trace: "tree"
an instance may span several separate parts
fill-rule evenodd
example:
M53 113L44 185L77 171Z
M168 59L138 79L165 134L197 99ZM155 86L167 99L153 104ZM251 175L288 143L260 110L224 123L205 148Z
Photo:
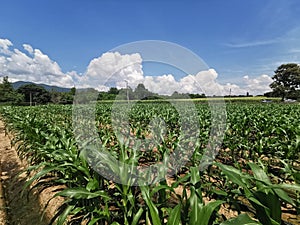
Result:
M61 92L54 90L53 89L50 93L51 98L51 102L55 104L72 104L73 102L76 91L76 88L74 87L72 87L69 92Z
M135 89L134 94L136 99L145 99L150 96L154 94L152 93L147 89L145 88L144 84L140 83L140 85L139 83Z
M80 89L76 90L76 98L74 99L76 102L77 103L84 104L88 103L92 101L96 101L98 96L99 96L99 92L96 89L92 88L83 88L85 89Z
M69 93L73 96L75 96L76 92L76 88L74 87L71 88Z
M297 91L297 90L300 86L300 68L299 64L293 63L289 63L287 64L283 64L276 69L275 74L272 78L274 81L269 86L273 89L274 95L281 96L282 100L290 94Z
M7 77L3 77L3 81L0 85L0 102L10 103L15 104L17 104L23 100L24 96L21 94L16 93L16 92L13 88L12 84L8 81L8 77L6 76Z
M53 89L50 93L51 97L51 102L55 104L57 104L61 102L61 97L62 99L61 93L58 92L54 90Z
M182 99L186 98L186 95L178 92L177 91L173 92L173 94L171 96L172 99Z
M107 93L109 94L118 95L119 94L119 90L115 87L111 87Z
M45 104L51 101L51 94L44 88L35 84L29 84L21 86L17 90L17 92L23 94L25 97L25 101L30 103L35 102L39 104Z

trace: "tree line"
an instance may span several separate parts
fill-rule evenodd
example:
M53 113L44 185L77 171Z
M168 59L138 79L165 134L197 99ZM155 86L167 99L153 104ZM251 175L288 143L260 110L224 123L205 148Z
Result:
M26 105L39 104L46 104L50 103L57 104L72 104L76 91L76 87L71 88L69 92L61 92L53 90L48 91L43 87L39 85L35 84L26 84L21 86L15 90L12 85L8 80L8 77L3 77L3 81L0 84L0 104ZM81 101L85 102L91 100L95 100L95 95L97 98L97 100L113 100L117 99L122 100L145 100L162 99L167 97L152 92L145 88L144 84L138 84L134 91L132 88L128 87L124 89L118 89L115 87L111 87L107 92L103 91L99 92L92 88L79 89L77 91L83 93L78 95ZM169 98L175 98L177 99L190 97L191 98L203 98L206 96L203 94L185 94L174 92Z
M24 105L41 104L53 103L56 104L73 104L73 97L75 94L76 88L71 88L69 92L59 92L54 90L48 91L43 87L36 84L25 84L16 89L14 89L12 84L9 81L7 76L5 76L0 84L0 104Z

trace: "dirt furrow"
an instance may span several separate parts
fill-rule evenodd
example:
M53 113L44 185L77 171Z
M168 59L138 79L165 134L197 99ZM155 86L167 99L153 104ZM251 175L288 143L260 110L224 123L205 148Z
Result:
M15 150L11 146L9 137L5 135L5 128L4 124L0 119L0 160L1 182L3 191L2 194L2 210L0 210L0 224L15 225L29 225L33 224L38 225L42 225L47 224L46 221L41 219L41 210L39 206L39 201L37 196L31 192L27 190L22 193L24 184L26 180L26 174L20 174L24 167Z

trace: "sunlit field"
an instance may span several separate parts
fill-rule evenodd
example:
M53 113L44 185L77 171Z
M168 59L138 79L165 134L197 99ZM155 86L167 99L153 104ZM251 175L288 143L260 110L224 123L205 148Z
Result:
M14 134L13 142L17 147L18 154L27 160L31 166L27 170L36 172L34 176L28 178L27 185L41 181L39 185L65 185L64 189L55 195L64 197L65 201L57 214L56 222L61 225L66 221L70 224L78 223L91 224L221 224L283 224L287 212L296 216L299 210L300 176L299 150L300 146L300 104L268 103L259 103L263 98L257 97L248 99L257 103L242 103L226 102L227 119L225 135L216 158L204 171L199 170L202 157L209 147L207 145L210 134L211 122L209 105L195 101L200 127L200 134L196 145L194 145L188 162L174 174L147 186L131 186L117 183L96 173L78 149L72 126L72 106L53 105L29 107L1 107L1 114L8 131ZM118 160L137 166L148 165L163 160L164 156L172 153L179 143L180 129L176 110L168 102L137 102L130 111L129 121L131 144L120 143L114 132L111 122L112 103L107 102L97 104L96 111L96 127L101 146L110 152ZM152 135L148 125L150 120L156 116L163 117L166 129L162 140L154 145L139 146L140 151L134 151L139 140L146 139ZM44 178L49 176L56 177L46 182ZM118 122L122 123L121 113ZM238 97L229 100L240 100Z

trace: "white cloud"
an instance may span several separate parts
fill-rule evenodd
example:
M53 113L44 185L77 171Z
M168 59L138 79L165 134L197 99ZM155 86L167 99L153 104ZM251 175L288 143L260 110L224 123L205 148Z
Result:
M239 85L232 83L220 84L217 82L218 74L214 69L209 69L198 73L194 75L187 75L178 80L176 80L172 74L166 74L159 76L144 76L144 73L142 69L142 58L139 54L123 55L117 52L108 52L110 53L105 53L101 56L92 60L89 65L85 74L79 81L79 86L84 87L93 87L99 90L108 90L110 86L115 86L118 88L125 88L127 84L133 89L140 83L143 83L148 90L152 92L164 95L170 95L176 91L180 93L204 93L209 96L218 95L244 95L248 92L253 95L262 94L270 90L269 85L272 81L271 77L264 75L254 78L250 78L248 75L243 77L244 85Z
M180 89L180 85L171 74L167 74L169 75L156 76L156 77L151 76L147 76L145 77L143 82L145 86L148 90L152 92L157 93L164 95L170 95L174 92L179 90Z
M172 74L167 74L159 76L144 76L142 68L142 58L139 53L122 55L118 52L108 52L99 57L92 60L89 65L86 72L79 82L79 86L87 87L88 86L93 87L99 90L109 86L115 86L118 88L125 88L127 84L133 89L140 83L143 83L148 90L152 92L164 95L170 95L176 91L182 93L205 93L208 95L221 95L221 87L216 83L217 73L213 68L206 71L201 71L195 75L188 75L177 81Z
M23 44L23 48L30 54L32 55L34 51L32 47L33 46L31 46L27 44Z
M140 83L142 83L144 78L143 74L142 65L142 60L141 55L137 53L129 55L130 54L122 55L117 52L108 52L99 57L92 60L88 66L86 72L81 80L85 85L91 85L98 88L101 87L101 90L105 86L110 86L110 85L118 87L118 88L125 87L125 79L133 89Z
M5 54L0 57L0 76L7 76L13 81L29 81L38 83L42 83L59 86L70 87L75 86L73 81L78 75L74 72L63 73L59 65L40 50L38 49L33 49L30 45L26 44L23 45L24 50L30 54L28 56L22 51L18 49L10 50L12 44L9 40L5 39L0 39L0 53Z
M195 75L195 79L196 81L195 85L199 88L191 92L192 93L199 93L199 89L204 93L207 95L211 96L216 95L218 96L223 95L223 90L221 85L217 83L217 80L216 80L218 76L217 72L213 69L210 69L206 71L202 71Z
M225 96L226 95L246 95L247 91L236 84L228 83L224 84L226 85L221 85L222 90Z
M75 71L63 72L58 63L53 60L39 49L35 49L28 44L24 44L22 50L16 49L11 50L12 43L6 39L0 39L0 75L9 77L11 81L15 81L20 80L59 86L70 87L75 86L81 88L93 87L99 90L106 91L112 86L119 88L125 88L127 84L133 89L140 83L144 84L146 88L152 92L166 95L170 95L176 91L182 93L204 93L207 95L227 95L231 93L233 95L243 95L248 92L253 95L262 94L270 90L269 85L272 81L271 77L267 75L263 75L253 78L246 76L243 77L243 84L238 85L234 82L223 84L217 84L218 73L213 69L210 69L193 74L187 75L177 80L172 74L168 74L157 76L144 75L142 64L143 61L141 55L137 53L133 54L126 54L122 55L117 52L111 52L105 53L99 57L92 60L91 61L82 77Z
M247 91L250 95L261 95L272 90L270 89L269 85L272 83L273 79L268 75L264 74L256 77L251 77L248 75L246 75L240 79L241 78L236 78L237 85L234 81L236 81L232 79L230 83L222 84L221 87L225 95L230 95L228 94L235 95L247 95Z
M7 39L1 39L0 37L0 53L7 55L9 55L11 53L9 49L9 47L13 45L11 41Z
M224 45L228 47L235 48L242 48L253 47L265 45L269 45L281 42L284 39L280 38L273 38L275 39L265 40L259 40L246 42L234 43L225 43Z
M267 75L263 74L255 78L250 78L248 75L244 76L244 80L246 84L246 90L251 94L256 95L271 91L271 89L269 86L272 82L273 81L271 77Z

